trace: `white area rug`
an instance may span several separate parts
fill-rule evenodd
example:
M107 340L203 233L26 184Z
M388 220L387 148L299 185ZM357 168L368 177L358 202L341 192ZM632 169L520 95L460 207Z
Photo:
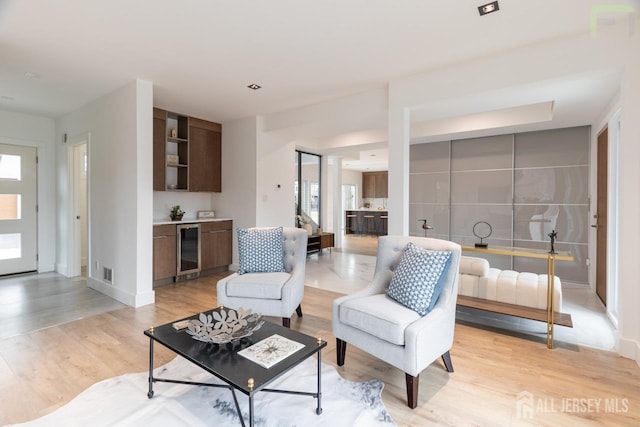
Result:
M31 427L42 426L152 426L156 427L197 426L232 426L240 424L230 390L223 388L183 385L158 382L154 384L155 396L151 399L147 399L148 383L148 372L124 375L99 382L86 390L68 404L52 413L36 420L18 425ZM384 385L379 379L360 383L343 380L333 366L322 364L322 415L315 415L317 401L314 397L273 393L258 393L255 398L254 422L256 426L364 426L395 426L381 400L381 392ZM316 392L317 359L311 357L271 384L268 388ZM154 370L154 375L164 378L203 382L223 383L179 356L172 361ZM245 420L248 426L248 398L241 393L236 392Z

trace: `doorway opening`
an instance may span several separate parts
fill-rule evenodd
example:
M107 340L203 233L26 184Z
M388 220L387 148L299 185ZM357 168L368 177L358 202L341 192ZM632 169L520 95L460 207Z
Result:
M89 247L89 150L89 135L82 135L71 140L68 148L69 174L69 214L68 227L69 233L68 254L68 277L75 277L80 276L87 277L89 273L88 268L90 264Z

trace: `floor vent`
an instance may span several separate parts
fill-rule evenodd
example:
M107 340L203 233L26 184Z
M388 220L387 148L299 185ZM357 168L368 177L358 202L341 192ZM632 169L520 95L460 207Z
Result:
M113 283L113 272L111 268L103 267L103 280L109 283Z

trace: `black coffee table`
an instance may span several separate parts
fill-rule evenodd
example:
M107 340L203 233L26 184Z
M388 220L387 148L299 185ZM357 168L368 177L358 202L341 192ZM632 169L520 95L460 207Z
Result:
M199 318L197 314L173 322L145 330L144 334L150 338L149 361L149 386L148 397L152 398L154 394L153 386L154 382L163 382L227 388L231 391L241 423L244 427L245 421L236 398L235 389L246 395L249 400L249 425L254 426L254 395L259 392L270 392L311 396L317 399L316 414L321 415L321 350L327 345L326 341L268 322L250 336L233 343L223 344L205 343L194 339L184 330L176 331L173 326L175 322ZM202 383L153 377L154 341L159 343L220 379L227 384L218 384ZM239 351L275 334L279 335L305 345L304 347L268 369L261 366L237 354ZM317 352L317 393L265 388L267 385ZM211 313L211 310L204 313Z

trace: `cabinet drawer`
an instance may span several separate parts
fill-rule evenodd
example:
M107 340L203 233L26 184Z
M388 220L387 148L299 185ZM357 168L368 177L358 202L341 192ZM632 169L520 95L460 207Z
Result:
M153 237L164 236L175 236L176 234L176 225L172 224L165 224L163 225L159 225L153 226Z
M222 221L200 222L201 232L209 232L225 230L232 230L232 220L226 220Z

